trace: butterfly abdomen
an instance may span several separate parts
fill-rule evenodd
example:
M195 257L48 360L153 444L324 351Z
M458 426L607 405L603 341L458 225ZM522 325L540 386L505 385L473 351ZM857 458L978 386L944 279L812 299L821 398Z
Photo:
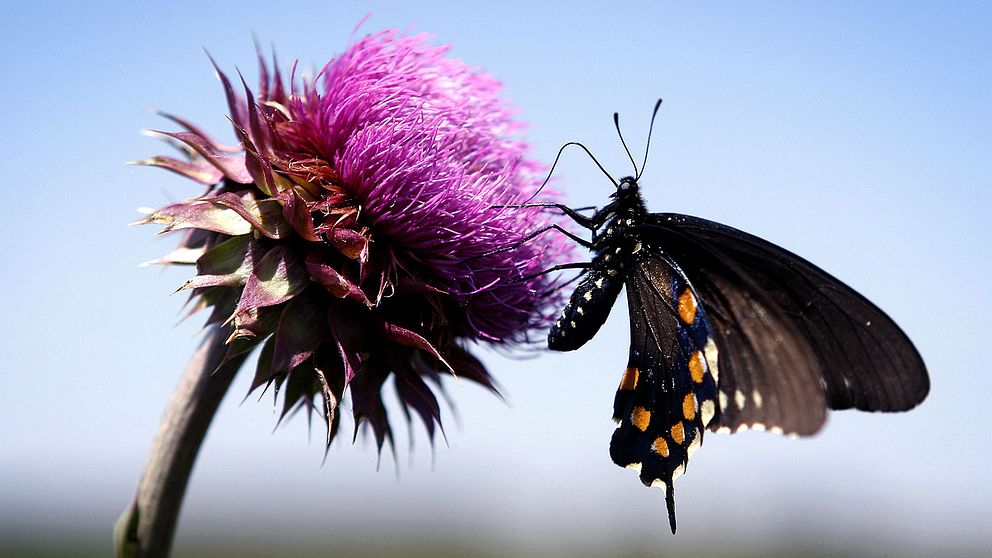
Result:
M624 276L614 269L596 264L584 277L573 292L561 315L549 332L548 345L551 350L560 351L569 351L578 349L596 334L605 321L624 284ZM611 276L610 271L615 271Z

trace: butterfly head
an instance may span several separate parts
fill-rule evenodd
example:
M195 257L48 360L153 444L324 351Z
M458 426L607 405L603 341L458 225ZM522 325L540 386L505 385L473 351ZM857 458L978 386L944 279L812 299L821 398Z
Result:
M629 200L638 199L640 196L638 183L635 177L628 176L621 179L617 185L615 194L613 194L613 197L619 200Z

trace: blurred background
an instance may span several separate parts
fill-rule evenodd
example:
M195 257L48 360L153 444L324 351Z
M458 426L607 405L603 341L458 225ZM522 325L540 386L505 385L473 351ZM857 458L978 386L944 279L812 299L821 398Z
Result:
M506 403L471 385L448 384L458 410L444 409L448 440L431 449L421 428L398 429L398 464L386 453L380 463L370 439L340 437L324 460L323 427L298 416L277 429L271 397L243 399L251 376L242 374L216 417L193 473L177 535L175 556L642 556L985 556L992 542L992 481L987 469L992 447L987 427L992 299L989 295L992 192L992 9L983 2L765 3L610 3L575 1L565 3L265 2L9 2L0 7L0 58L5 86L0 109L0 161L7 192L0 207L3 297L0 346L4 391L0 417L0 556L103 556L111 551L111 528L133 493L160 415L199 338L200 317L179 323L184 295L171 295L189 271L137 266L170 250L177 239L155 236L153 227L127 229L139 206L156 207L200 192L194 184L162 170L124 166L124 162L167 152L166 145L139 135L140 128L175 128L149 110L169 110L232 142L223 95L203 48L229 73L239 67L253 84L256 74L252 36L276 46L280 62L315 69L346 47L358 22L371 12L359 35L391 27L432 33L458 57L497 76L529 129L534 157L550 163L562 142L583 141L617 177L630 171L610 118L618 110L627 140L641 152L653 102L665 98L642 187L651 209L699 215L743 229L794 250L848 283L890 313L915 341L931 372L933 389L923 406L907 414L834 413L819 436L796 441L768 434L711 435L678 485L679 535L669 534L662 492L643 488L633 473L613 466L608 454L613 396L627 357L626 307L622 300L599 336L577 353L505 355L481 350L506 394ZM613 186L576 150L561 164L557 183L571 205L601 205Z

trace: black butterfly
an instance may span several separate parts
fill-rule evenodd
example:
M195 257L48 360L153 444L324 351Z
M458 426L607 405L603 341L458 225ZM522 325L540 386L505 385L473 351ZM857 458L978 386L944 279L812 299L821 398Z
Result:
M549 348L560 352L578 349L599 331L622 288L626 285L630 316L631 343L628 363L615 398L613 418L618 424L609 449L615 464L638 470L642 483L664 489L671 529L676 530L673 483L685 470L690 456L701 445L705 429L734 432L749 428L803 436L815 434L825 422L826 410L854 408L869 411L906 411L922 401L930 389L925 364L907 336L882 310L834 277L799 256L755 236L721 224L686 215L647 212L637 184L648 155L639 170L621 137L636 174L618 181L610 203L589 217L560 204L530 204L557 208L593 234L591 241L568 235L594 252L592 262L560 265L552 269L583 269L579 283L548 337ZM660 104L659 99L652 116L651 129ZM619 134L618 116L613 116Z

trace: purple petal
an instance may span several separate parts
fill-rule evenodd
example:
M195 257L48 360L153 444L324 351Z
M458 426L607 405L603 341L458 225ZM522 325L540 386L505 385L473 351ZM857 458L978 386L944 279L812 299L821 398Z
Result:
M419 349L432 355L454 374L452 366L446 361L432 344L420 335L409 330L388 322L381 322L380 326L385 336L392 341L407 346Z
M257 244L251 240L251 235L246 234L230 238L214 247L202 255L197 261L198 275L186 281L178 290L182 290L212 286L238 286L244 284L251 272L253 259L249 252L253 250L259 250Z
M450 362L454 367L459 378L464 378L484 386L494 392L498 394L498 390L494 383L492 378L481 361L466 350L458 345L452 344L447 348L447 352Z
M288 372L312 356L317 347L328 339L329 333L324 313L318 301L304 293L294 298L285 306L275 334L275 349L273 354L272 371L277 374Z
M312 399L314 392L320 388L315 387L318 381L317 376L317 371L309 366L295 368L289 375L284 384L283 392L284 402L279 418L280 423L286 417L294 413L304 407L310 411L315 409ZM309 412L307 416L309 422L310 416Z
M362 423L367 423L372 427L376 440L377 446L380 451L386 441L392 441L392 431L390 427L385 407L381 397L381 389L388 371L375 369L366 371L351 384L351 394L352 410L355 420L355 437Z
M337 250L348 258L358 260L364 263L368 258L368 239L363 235L352 230L343 228L336 228L324 235L326 240Z
M338 306L332 308L327 318L327 322L331 332L331 336L338 350L344 373L344 387L348 386L356 376L361 368L362 360L360 353L360 343L363 339L368 339L358 327L349 319L350 313L337 314L343 310Z
M271 132L268 126L268 122L263 123L260 119L253 94L239 71L239 77L244 88L247 108L249 129L255 152L261 156L268 157L272 157Z
M236 212L253 226L261 233L267 237L275 239L285 238L293 233L292 229L284 219L282 213L282 206L277 200L271 199L257 200L251 190L244 190L240 194L232 192L225 192L211 199L217 203L228 207Z
M259 152L246 129L235 123L234 128L244 147L245 153L245 167L248 173L254 180L254 184L267 196L271 196L280 191L280 184L287 183L286 179L274 173L271 162L271 158Z
M283 203L283 217L298 234L305 239L312 242L316 242L320 239L315 233L313 218L310 211L305 202L295 190L291 189L280 194L279 198Z
M317 369L317 376L320 383L322 396L324 404L324 412L327 431L325 445L329 446L333 438L336 429L337 419L336 411L340 402L341 393L336 393L327 374L323 370Z
M244 127L246 124L246 112L245 101L235 94L230 82L226 75L220 69L218 65L211 55L208 52L207 55L215 69L218 78L222 84L228 104L230 113L234 124Z
M158 114L178 124L187 130L201 137L214 151L232 153L237 153L244 149L240 146L229 146L216 141L197 126L186 119L163 111L157 111Z
M240 314L253 309L277 305L290 299L302 291L309 282L305 268L287 247L280 245L269 250L255 265L245 284L236 312Z
M198 259L205 253L205 247L200 247L192 248L182 246L159 258L142 263L141 265L190 265L195 264Z
M311 254L306 261L307 270L311 278L319 284L331 294L338 298L349 298L371 309L373 305L360 287L351 281L331 266L322 263L316 254Z
M259 387L270 382L275 376L272 365L275 341L273 337L268 337L263 345L259 355L254 376L248 391L249 394Z
M166 169L205 185L212 185L217 183L223 178L224 174L219 169L203 160L191 161L181 161L170 157L162 156L157 156L148 159L131 163L130 164L149 166L154 166Z
M397 373L396 382L397 393L403 405L411 407L416 411L428 432L428 437L433 441L435 422L440 425L440 407L436 398L430 388L423 380L419 374L413 373Z
M197 260L197 270L199 274L208 275L224 275L242 273L246 276L250 272L253 255L258 253L259 244L252 239L251 235L242 235L227 239L213 247Z
M236 312L232 317L231 333L228 339L229 343L239 338L246 337L257 337L261 338L269 335L274 332L278 322L279 313L273 308L264 307L260 308L251 308Z
M160 209L147 217L132 224L135 225L150 224L160 224L165 225L160 234L172 231L190 228L203 229L233 236L243 235L251 232L253 226L234 210L209 200L195 199L170 205Z
M235 182L246 184L252 183L253 179L247 170L243 156L224 155L219 152L204 138L192 132L167 132L151 130L147 133L168 137L179 141L193 149L207 161L221 171L226 177Z

